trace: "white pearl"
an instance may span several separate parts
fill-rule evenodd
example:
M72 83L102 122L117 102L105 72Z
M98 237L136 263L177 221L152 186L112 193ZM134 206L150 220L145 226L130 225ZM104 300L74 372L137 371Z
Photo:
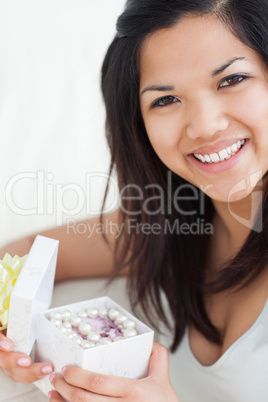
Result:
M109 318L114 321L118 315L119 313L120 312L116 309L110 309L109 313L108 314Z
M76 316L72 316L71 319L71 323L73 326L78 327L81 322L82 321L80 317Z
M94 342L89 342L86 340L84 340L82 341L80 346L85 349L88 349L96 346Z
M72 326L71 322L67 321L65 321L64 323L63 321L63 326L67 329L71 329L72 327Z
M117 342L126 339L122 336L118 336L114 338L113 342Z
M80 345L82 343L83 339L82 337L76 334L76 335L73 336L73 340L76 344Z
M104 337L100 339L99 344L103 345L112 343L112 340L111 339L107 337Z
M61 332L66 333L67 333L67 328L62 325L59 325L58 328Z
M99 313L97 309L95 308L89 308L87 311L87 313L88 317L93 319L98 317Z
M92 328L91 324L89 322L83 321L79 324L78 330L79 328L79 332L83 335L88 335L90 332Z
M67 321L71 319L71 312L67 310L64 310L60 312L63 321Z
M135 328L136 325L134 321L128 319L123 322L123 326L125 329L130 328Z
M73 333L73 332L72 328L66 328L66 333Z
M85 310L81 310L76 314L81 318L86 318L87 316L87 311Z
M60 312L56 311L52 311L50 314L50 319L56 318L57 319L61 319L62 318Z
M116 323L121 324L128 319L127 318L125 315L124 315L120 313L116 316L115 322L116 320Z
M74 334L72 333L67 333L66 335L69 339L73 340L74 336Z
M92 333L89 333L87 337L88 341L97 342L101 339L101 337L99 333L95 332L90 332Z
M99 315L101 318L104 318L108 316L108 312L109 312L107 308L102 308L101 310L100 308Z
M133 328L128 328L124 330L123 334L125 338L129 338L137 335L137 331Z
M53 325L57 327L61 325L62 323L60 319L56 318L52 318L50 321Z

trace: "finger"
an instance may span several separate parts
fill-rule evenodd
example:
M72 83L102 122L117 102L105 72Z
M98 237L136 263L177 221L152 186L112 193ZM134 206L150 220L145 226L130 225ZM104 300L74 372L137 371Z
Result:
M13 349L13 345L12 341L5 336L1 331L0 333L0 350L5 351L7 352L12 350Z
M102 395L85 390L78 387L73 386L66 382L63 376L57 374L53 374L49 377L51 382L54 387L61 396L61 397L66 399L71 402L83 401L88 402L118 402L118 398L111 397ZM57 401L61 401L61 399L54 399Z
M82 388L92 392L98 394L116 397L122 397L131 394L138 380L107 375L100 374L76 367L72 366L65 366L62 371L63 371L63 375L66 382L76 387Z
M17 363L17 367L3 367L2 365L2 371L3 369L4 373L15 381L19 382L28 383L36 381L52 373L54 369L52 364L50 363L43 362L41 363L34 363L27 367L28 366L20 366ZM23 357L18 360L23 360L25 359L29 361L29 359ZM10 355L12 354L14 353L10 353Z
M7 353L7 352L0 351L0 367L8 369L19 367L29 367L31 364L31 360L29 356L23 353L11 352Z
M64 400L57 391L49 391L48 395L50 402L60 402Z
M169 368L169 353L167 349L164 346L154 342L151 357L149 364L149 370L148 375L151 376L155 376L163 378L168 376Z
M5 353L0 351L0 367L7 369L20 368L24 369L27 368L33 375L38 376L52 373L54 369L52 364L47 362L37 363L31 363L31 359L28 355L21 353L17 353L13 352L9 353Z
M47 362L44 362L40 363L33 363L29 369L30 372L31 370L31 375L32 375L38 378L44 377L53 373L54 369L53 365L51 363Z

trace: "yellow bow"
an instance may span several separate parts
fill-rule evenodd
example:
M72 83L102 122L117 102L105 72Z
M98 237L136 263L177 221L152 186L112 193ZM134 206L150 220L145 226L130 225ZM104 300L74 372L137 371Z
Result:
M13 259L9 254L6 254L3 260L0 260L0 323L1 325L0 330L6 329L8 322L8 317L10 302L10 295L19 274L27 257L27 255L21 258L16 255Z

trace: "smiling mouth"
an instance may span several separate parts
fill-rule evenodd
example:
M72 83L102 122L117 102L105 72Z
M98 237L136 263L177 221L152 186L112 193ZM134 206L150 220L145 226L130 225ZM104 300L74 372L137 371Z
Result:
M231 158L242 149L246 142L246 139L244 139L236 142L230 146L226 148L225 148L220 151L216 153L201 155L203 154L193 154L193 155L198 161L203 163L206 164L213 164L222 162L227 160Z

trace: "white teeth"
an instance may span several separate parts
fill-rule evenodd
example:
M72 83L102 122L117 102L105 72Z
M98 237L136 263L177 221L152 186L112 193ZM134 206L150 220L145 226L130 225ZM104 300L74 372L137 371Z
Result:
M221 160L222 161L228 157L228 153L226 149L223 149L223 150L219 152L219 156Z
M205 154L205 155L198 154L194 154L195 157L199 160L204 163L216 163L229 159L245 144L245 140L239 140L231 146L230 146L225 149L223 149L217 153L214 153L209 155Z
M220 160L219 155L216 153L214 153L210 155L210 157L213 163L214 162L215 164L215 162L219 162Z
M238 149L237 144L233 144L231 147L232 152L237 152Z

